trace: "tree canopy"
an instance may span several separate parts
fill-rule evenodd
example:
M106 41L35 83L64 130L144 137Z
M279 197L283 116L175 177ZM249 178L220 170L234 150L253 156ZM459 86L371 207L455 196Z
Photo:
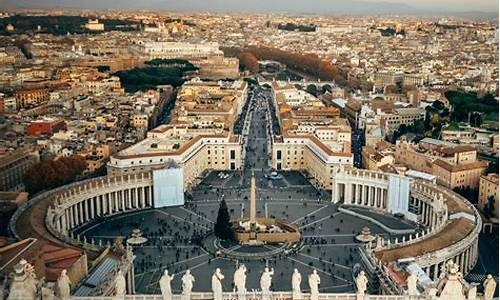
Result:
M453 91L448 91L444 94L454 108L451 114L451 119L458 122L469 122L469 114L474 112L479 113L483 113L487 115L487 120L496 121L498 122L498 102L493 95L489 93L482 97L479 97L475 92ZM472 120L477 123L476 119Z
M39 192L46 189L52 189L69 183L75 180L77 176L81 175L86 168L86 163L84 158L77 155L65 157L55 160L43 160L33 165L25 174L23 180L26 190L32 194Z
M154 88L158 85L162 85L169 84L175 87L182 85L184 81L183 77L185 72L196 71L198 68L190 63L183 60L175 60L175 62L171 60L153 60L145 63L150 66L143 68L134 68L130 70L123 71L119 71L113 74L119 77L122 84L127 92L134 92L140 90L145 90Z

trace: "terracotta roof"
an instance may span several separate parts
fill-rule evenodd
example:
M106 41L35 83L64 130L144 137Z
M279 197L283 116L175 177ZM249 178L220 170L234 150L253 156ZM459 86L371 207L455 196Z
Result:
M473 146L467 145L458 145L456 146L451 147L443 146L439 146L434 149L434 151L445 154L454 154L464 152L475 151L475 149Z
M341 156L350 157L352 153L340 152L335 152L333 151L323 143L316 137L311 135L303 135L297 136L287 135L283 135L284 138L293 139L303 139L305 138L309 139L319 147L319 148L330 156Z
M461 171L472 170L481 168L485 168L488 166L488 162L479 160L474 162L466 163L455 164L451 164L447 162L440 159L436 159L432 163L450 172L457 172Z

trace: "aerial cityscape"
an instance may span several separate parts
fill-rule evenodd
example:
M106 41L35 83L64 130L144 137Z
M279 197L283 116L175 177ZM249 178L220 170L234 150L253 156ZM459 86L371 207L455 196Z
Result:
M391 1L302 0L252 1L231 0L142 1L8 0L0 5L0 300L70 299L83 300L480 300L498 299L499 253L499 34L498 3L489 0Z

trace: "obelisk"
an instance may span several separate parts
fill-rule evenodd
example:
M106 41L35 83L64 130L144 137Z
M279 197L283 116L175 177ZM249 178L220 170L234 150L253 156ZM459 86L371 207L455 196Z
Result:
M251 183L250 200L250 218L249 220L251 225L256 223L256 193L255 176L253 171L252 173Z

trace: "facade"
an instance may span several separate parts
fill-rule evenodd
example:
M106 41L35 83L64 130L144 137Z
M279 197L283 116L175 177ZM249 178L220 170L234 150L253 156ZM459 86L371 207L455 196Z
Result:
M139 41L134 45L132 47L133 51L137 51L141 55L150 59L188 59L186 60L204 58L215 55L222 56L223 54L217 43L208 43L198 44L183 42L157 41Z
M396 146L394 154L396 162L406 166L410 169L435 175L439 184L451 189L458 187L464 187L477 188L479 185L479 179L488 166L488 162L476 159L477 154L474 147L468 146L451 145L439 143L437 144L425 139L421 143L415 145L405 142L403 142Z
M210 56L205 59L192 61L195 65L199 67L198 75L201 78L214 80L221 79L228 79L226 78L234 79L238 78L239 74L239 59L235 58L226 57L218 55L213 55L215 56Z
M49 118L44 118L44 119L32 121L26 129L26 133L31 136L36 136L46 134L52 134L57 132L66 128L65 120L61 119Z
M205 134L192 132L186 127L175 127L169 125L151 130L146 139L112 156L107 166L108 174L114 175L140 173L163 168L172 160L182 168L184 179L184 187L186 191L195 184L205 170L239 170L242 164L241 155L241 142L239 137L224 131L217 134Z
M456 164L451 164L440 159L433 161L431 174L436 175L438 184L442 185L451 189L462 187L478 188L481 175L484 173L488 165L487 161L477 161L468 163Z
M491 173L493 174L483 175L480 177L479 188L479 197L478 201L480 209L484 209L489 200L490 197L493 197L494 200L492 217L498 219L499 217L499 192L498 194L499 186L499 178L498 174Z
M35 106L48 101L50 98L50 94L48 88L28 88L24 89L16 90L15 94L16 104L16 108L18 109Z
M426 83L422 75L416 74L411 74L400 72L380 72L373 75L374 88L382 89L389 85L400 86L410 85L413 86L420 86Z
M89 19L87 23L85 24L85 28L91 31L103 31L104 29L104 24L101 23L100 24L98 19Z
M272 85L276 110L276 117L280 126L281 135L274 136L272 142L272 168L276 170L286 170L307 171L317 186L326 189L331 189L332 172L334 168L341 165L352 166L353 158L351 151L351 128L347 120L340 117L340 112L337 108L325 106L320 100L306 92L297 89L289 83L273 81Z
M35 151L28 148L24 148L6 154L0 157L0 191L15 191L23 189L23 177L26 172L31 166L39 161L39 156L38 151Z
M171 114L171 122L167 125L162 125L149 131L146 138L138 143L119 152L111 158L107 166L108 174L117 175L147 172L152 170L164 168L173 161L181 168L184 179L184 189L187 190L197 182L202 173L208 170L239 170L242 165L242 143L239 136L232 133L233 126L242 108L246 95L247 85L244 81L224 82L203 82L199 80L193 80L184 84L178 93L174 109Z

